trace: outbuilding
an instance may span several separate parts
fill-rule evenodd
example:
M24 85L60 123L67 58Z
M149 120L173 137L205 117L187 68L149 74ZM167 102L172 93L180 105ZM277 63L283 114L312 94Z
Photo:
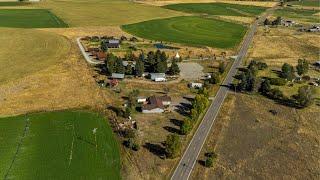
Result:
M189 84L189 87L192 88L200 89L204 86L203 85L202 83L197 83L193 82Z
M111 78L114 79L124 79L124 77L125 75L121 73L112 73Z
M139 103L143 103L147 102L147 98L145 97L137 97L137 102Z
M166 77L165 73L150 73L150 79L156 82L162 82L166 81Z

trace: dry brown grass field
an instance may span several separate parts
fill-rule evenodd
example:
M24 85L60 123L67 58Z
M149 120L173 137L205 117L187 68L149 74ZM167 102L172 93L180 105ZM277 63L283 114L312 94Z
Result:
M218 156L213 168L205 168L197 162L191 179L223 179L246 178L250 177L256 179L276 179L280 178L289 179L318 179L320 170L319 162L320 154L319 147L320 135L319 126L320 109L319 105L314 105L308 108L299 110L280 105L268 99L261 97L249 95L238 94L235 96L230 94L219 115L212 132L209 136L201 154L200 160L204 160L204 153L214 150ZM279 113L274 115L268 111L275 110Z
M257 6L270 7L274 6L276 3L277 2L269 1L263 1L265 2L259 1L237 1L229 0L231 1L225 0L135 0L137 1L135 2L148 4L156 6L162 6L170 4L187 3L206 3L217 2L234 4L249 5Z
M275 66L281 66L285 62L296 65L298 58L305 58L311 62L315 62L319 59L320 37L318 33L311 33L299 32L295 29L288 28L282 27L274 28L270 28L266 31L264 27L259 27L258 31L254 39L253 44L250 49L248 55L249 59L257 59L264 60L268 65Z
M86 63L83 59L74 40L68 40L66 37L50 32L39 30L32 30L22 31L14 30L12 34L18 33L22 36L17 43L21 43L15 48L21 51L17 53L1 46L1 52L5 55L1 55L6 61L0 62L8 69L4 69L0 72L7 76L6 83L1 83L0 88L0 112L1 116L13 115L36 111L45 111L72 108L95 107L106 104L111 101L108 97L108 92L101 93L101 91L96 84L92 77L93 73ZM38 40L34 37L42 36L39 40L31 43L28 39L29 36L36 40ZM4 57L12 58L12 62L8 62L11 66L7 68L6 62L8 60ZM7 33L2 36L9 37L17 37L19 35L11 36ZM53 44L59 40L64 43ZM62 56L60 50L63 50ZM20 45L24 43L24 47ZM49 41L51 37L53 40ZM42 41L48 39L48 41Z
M1 71L0 82L1 84L10 81L23 77L27 74L31 74L63 61L67 56L70 50L71 45L69 41L65 37L52 33L34 30L14 29L0 28L0 41L2 42L0 45L0 73Z
M98 26L120 25L125 24L133 23L152 19L161 18L171 17L176 16L184 14L182 13L173 11L149 5L144 4L140 4L128 1L116 0L110 0L102 1L98 0L86 1L70 0L72 1L58 0L48 0L33 4L31 5L40 8L49 9L59 17L71 27Z

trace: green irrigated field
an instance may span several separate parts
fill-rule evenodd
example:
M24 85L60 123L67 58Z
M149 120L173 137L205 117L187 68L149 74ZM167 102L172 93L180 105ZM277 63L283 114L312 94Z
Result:
M65 60L65 59L70 52L71 46L70 42L64 37L56 34L38 30L28 29L6 29L4 28L0 30L0 84L17 79L22 78L33 73L40 71L52 65L54 65Z
M311 7L319 7L320 5L320 1L318 0L301 0L303 1L299 1L289 2L289 4L296 5L306 6Z
M313 23L320 23L319 15L315 15L320 12L319 10L313 10L299 9L287 8L283 8L285 9L280 9L276 10L275 15L277 16L281 16L281 17L294 19L298 21L308 22Z
M1 179L103 179L120 179L120 163L119 146L113 135L112 130L105 119L94 113L71 111L63 111L59 112L55 112L39 113L15 117L3 118L0 119L0 126L1 130L0 137L0 175ZM97 128L96 137L93 133L94 128Z
M42 9L0 9L0 27L4 27L25 28L53 28L65 27L69 26L48 10Z
M168 5L164 6L165 8L173 10L185 12L190 13L196 13L214 15L218 15L237 16L251 16L258 15L265 11L267 9L264 7L255 6L241 5L236 4L220 3L187 3L185 4L176 4Z
M199 46L205 46L221 48L233 48L238 45L241 41L246 31L246 27L241 25L214 19L204 18L193 16L183 16L181 17L176 17L165 19L147 21L139 23L127 25L122 26L123 30L143 38L154 40L171 42L184 44L188 45Z

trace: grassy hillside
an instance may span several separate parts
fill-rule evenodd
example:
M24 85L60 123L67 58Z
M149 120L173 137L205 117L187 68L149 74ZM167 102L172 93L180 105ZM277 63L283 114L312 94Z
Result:
M19 29L0 29L0 41L3 43L0 43L0 83L2 83L19 78L21 78L31 73L33 73L48 67L66 59L64 59L68 54L71 47L70 42L66 38L52 33L35 30Z
M0 140L0 177L6 179L103 179L120 179L120 168L119 147L106 120L96 114L84 112L66 111L61 112L57 112L39 113L15 117L3 118L0 119L0 126L1 130L0 139L6 139L6 141ZM97 128L96 139L92 132L93 128Z
M165 19L155 20L148 21L134 24L126 25L122 26L123 29L128 32L143 38L161 41L165 41L179 43L196 46L207 46L221 48L232 48L236 46L241 40L245 33L246 29L244 26L219 20L202 18L193 16L185 16L181 17L177 17Z
M1 27L5 27L24 28L52 28L67 27L67 24L65 23L60 19L49 11L44 9L0 9L0 20L1 18L0 25Z
M164 6L165 8L184 12L191 13L196 13L214 15L219 15L238 16L252 16L260 14L267 9L265 7L251 6L234 4L220 3L187 3L185 4L176 4Z
M158 7L130 2L126 0L103 0L105 1L97 0L86 1L72 0L68 1L54 0L48 0L38 3L34 3L33 6L49 9L53 12L59 17L63 19L67 24L73 27L84 26L98 26L115 25L119 25L138 22L158 18L163 18L181 15L181 13L173 11Z

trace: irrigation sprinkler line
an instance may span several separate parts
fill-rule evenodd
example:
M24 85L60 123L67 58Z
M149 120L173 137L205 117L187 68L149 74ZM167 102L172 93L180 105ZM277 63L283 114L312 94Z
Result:
M29 117L28 119L26 114L25 117L25 124L24 131L22 137L21 137L19 142L15 153L11 162L10 166L7 171L4 177L4 180L8 179L9 173L11 170L16 159L16 157L17 157L23 142L23 140L25 137L29 128Z

